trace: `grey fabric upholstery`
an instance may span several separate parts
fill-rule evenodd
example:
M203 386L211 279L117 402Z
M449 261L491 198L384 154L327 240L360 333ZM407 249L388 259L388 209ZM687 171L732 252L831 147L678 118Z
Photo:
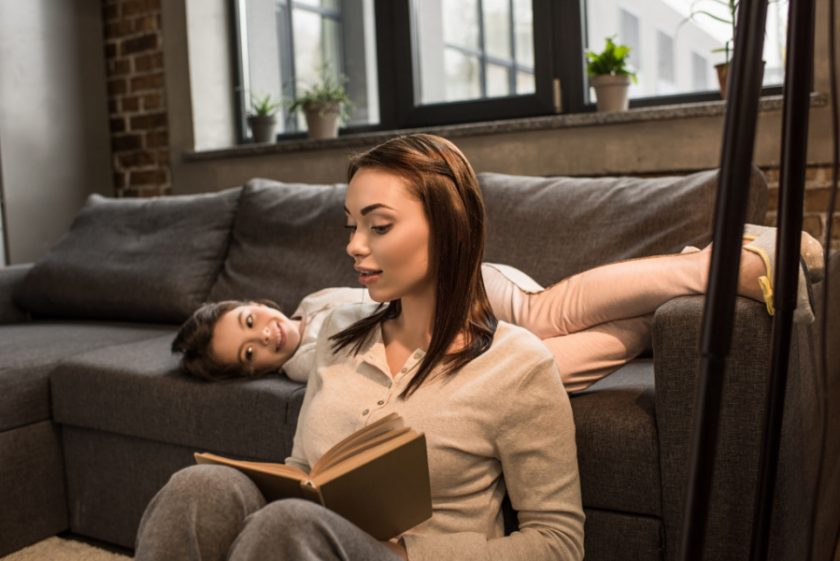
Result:
M144 199L109 199L92 194L64 238L42 259L38 261L14 294L14 300L21 307L38 316L165 322L180 322L187 318L205 298L220 269L227 250L228 237L240 189L232 189L216 194Z
M67 491L69 497L84 497L84 501L68 501L69 527L72 532L130 548L134 546L135 534L145 507L154 495L177 470L195 463L193 456L194 447L180 447L160 442L105 432L64 426L62 430L62 442L64 450Z
M705 557L709 559L743 559L749 557L751 523L766 393L770 361L769 343L772 323L761 304L740 298L737 302L732 345L724 376L719 434L709 510L711 514L707 531ZM679 547L690 451L690 440L696 383L699 366L699 342L703 304L702 297L686 297L670 301L656 311L653 334L656 393L656 414L661 451L663 508L667 545L667 560L676 559ZM795 559L804 551L807 535L803 530L810 508L815 469L807 460L815 455L807 446L809 429L802 422L814 408L815 390L799 359L809 353L800 353L798 339L809 327L798 326L794 331L786 396L781 448L769 559Z
M15 323L26 321L29 319L29 314L14 303L12 296L12 288L21 282L31 267L31 264L0 267L0 324Z
M0 522L0 557L66 529L68 525L60 437L60 429L48 420L12 430L0 431Z
M334 286L358 286L350 257L343 251L347 241L343 208L346 185L313 185L280 183L256 178L245 185L233 230L230 251L223 270L207 299L211 301L230 299L269 298L278 303L287 314L292 313L302 297L319 289Z
M282 462L291 451L291 443L305 387L278 374L255 380L238 380L227 383L210 383L187 377L177 369L177 358L169 352L172 334L157 338L104 348L69 358L56 367L51 376L54 419L61 424L98 430L226 454L247 454L255 459Z
M633 514L585 508L586 522L586 530L584 538L585 560L595 559L608 561L620 558L630 561L655 561L663 558L664 548L662 523L660 519Z
M659 451L654 399L653 364L651 359L638 359L583 391L572 396L571 402L575 421L583 503L589 508L636 513L653 516L661 516L661 509Z
M117 323L36 321L20 324L0 326L0 431L21 426L50 418L49 375L59 361L78 353L120 343L158 336L171 331L171 327L167 328L152 325Z
M717 171L711 170L686 176L650 178L618 177L590 178L512 176L492 173L479 173L478 178L485 196L488 218L487 261L508 264L520 268L544 286L595 266L625 259L680 251L686 245L704 246L709 242L717 183ZM747 221L763 223L767 202L766 182L756 169L752 178Z

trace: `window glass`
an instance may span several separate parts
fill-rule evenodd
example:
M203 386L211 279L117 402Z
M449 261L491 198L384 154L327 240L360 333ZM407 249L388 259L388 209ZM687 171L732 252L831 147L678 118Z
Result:
M420 105L491 98L534 93L533 28L532 6L530 0L412 0L412 39L414 64L415 98Z
M248 110L250 97L270 95L289 100L318 82L319 70L323 67L332 77L346 76L345 88L353 104L345 126L374 124L379 122L373 0L237 0L239 34L242 39L240 49L243 89L244 111ZM278 114L277 133L305 131L305 121L301 115L290 112L284 108Z
M718 90L715 65L731 57L731 45L732 27L718 19L730 20L726 0L647 0L640 2L625 0L586 0L585 48L598 52L603 49L606 37L615 36L617 41L631 47L629 62L638 74L638 83L630 88L630 98L652 97L662 95L695 93ZM788 0L777 0L769 2L764 49L765 70L763 82L766 87L783 83L784 63L783 53L786 39Z

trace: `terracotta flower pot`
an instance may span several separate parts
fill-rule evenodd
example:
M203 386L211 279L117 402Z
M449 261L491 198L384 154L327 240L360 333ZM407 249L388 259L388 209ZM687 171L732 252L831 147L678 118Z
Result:
M715 65L722 99L726 99L727 95L728 81L728 76L731 62L726 62ZM764 68L766 65L766 61L762 61L762 80L763 76Z
M590 78L590 85L595 89L598 111L604 112L626 111L629 105L628 91L631 81L631 77L624 75L598 75Z
M254 143L259 143L274 142L274 132L276 124L276 119L274 115L267 116L261 115L251 115L246 119L251 130Z
M321 104L312 104L304 107L304 112L306 120L309 137L315 139L337 138L338 134L338 128L340 113L340 107L338 102L332 102Z

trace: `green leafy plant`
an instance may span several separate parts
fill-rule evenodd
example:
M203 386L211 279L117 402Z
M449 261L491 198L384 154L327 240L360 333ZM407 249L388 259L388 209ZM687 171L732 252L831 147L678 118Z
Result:
M264 96L259 96L252 93L251 96L251 110L249 115L253 116L266 117L273 116L284 103L280 100L275 100L271 94L267 94Z
M729 38L724 42L724 46L711 51L714 53L721 52L725 52L725 62L729 63L734 45L734 39L736 31L739 0L696 0L691 4L689 14L679 25L677 29L678 31L686 22L695 20L699 17L704 17L727 25L730 29ZM768 0L768 4L778 3L784 0ZM713 11L713 6L719 6L718 10Z
M586 52L587 64L587 71L589 76L612 75L617 75L630 76L633 82L637 82L636 74L629 67L627 61L631 49L625 45L616 44L611 36L606 38L606 44L604 50L598 53L589 50Z
M729 64L734 39L737 20L737 16L739 0L696 0L691 4L689 15L683 20L679 24L677 31L688 21L694 21L699 17L705 17L724 24L730 27L729 39L726 40L723 47L711 50L714 53L721 52L725 52L725 62ZM711 8L716 5L725 8L725 12L714 13Z
M317 110L322 117L332 106L337 104L340 116L344 120L348 115L348 109L352 107L351 101L344 87L349 79L343 75L336 77L331 73L327 64L323 64L318 69L318 82L304 89L303 93L297 96L287 105L292 112L299 109L306 111Z

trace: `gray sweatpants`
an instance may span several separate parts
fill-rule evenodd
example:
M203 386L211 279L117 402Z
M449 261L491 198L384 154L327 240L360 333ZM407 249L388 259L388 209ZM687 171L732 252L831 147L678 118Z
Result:
M399 561L399 557L377 540L342 517L315 503L297 499L287 499L268 503L250 479L233 468L208 465L195 465L177 472L149 503L142 518L138 532L135 556L135 561L168 560L211 561L222 560L294 560L307 561L342 560Z

